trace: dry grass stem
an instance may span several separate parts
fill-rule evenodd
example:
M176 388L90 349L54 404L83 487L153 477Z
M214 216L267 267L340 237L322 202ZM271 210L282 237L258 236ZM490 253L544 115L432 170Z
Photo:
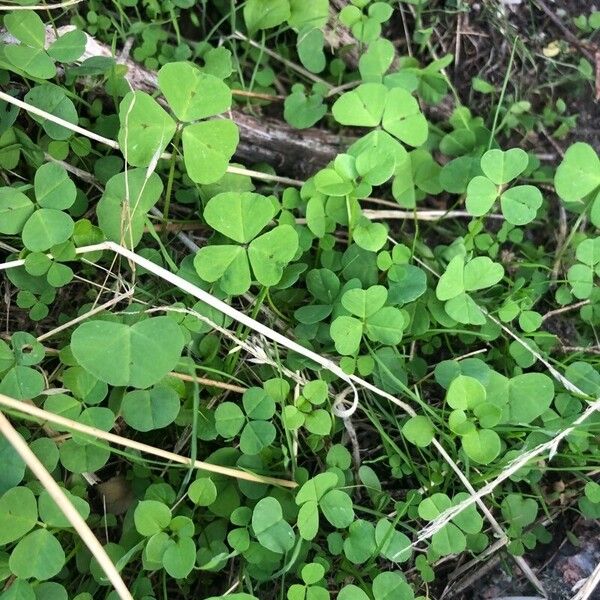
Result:
M297 487L296 482L284 479L258 475L247 471L204 462L186 457L89 426L80 423L44 410L30 404L24 403L4 395L0 393L0 405L61 426L88 436L155 456L180 464L191 465L198 469L252 482L291 488Z
M82 540L96 559L117 593L121 600L134 600L115 566L100 543L87 524L48 471L29 447L27 443L18 433L4 414L0 410L0 432L19 455L43 486L72 525ZM29 405L13 401L13 402L29 409ZM7 398L0 394L0 401Z

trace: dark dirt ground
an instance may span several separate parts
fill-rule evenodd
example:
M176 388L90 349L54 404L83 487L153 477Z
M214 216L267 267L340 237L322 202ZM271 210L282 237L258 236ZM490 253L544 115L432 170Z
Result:
M548 593L548 600L568 600L572 598L581 584L592 572L600 560L600 525L595 521L580 521L573 526L571 540L561 530L561 526L557 525L553 541L545 547L541 546L535 558L528 557L528 562L534 570ZM514 597L525 600L525 598L538 599L539 595L525 579L517 575L510 559L504 557L496 567L478 580L473 587L454 597L463 600L496 600ZM596 589L590 600L600 600L600 590Z
M567 113L578 115L575 128L565 140L555 140L558 147L563 148L575 140L585 141L600 149L600 104L596 100L597 92L593 83L578 76L573 66L583 57L596 69L596 52L600 52L600 30L590 34L580 32L573 22L574 17L600 10L600 0L487 0L471 1L468 12L452 12L448 10L449 1L439 0L431 3L432 11L430 15L435 23L436 9L446 9L437 13L437 22L432 39L439 53L453 53L456 58L448 73L458 91L463 103L471 108L474 114L487 115L490 111L490 97L473 92L471 82L473 77L480 77L500 88L507 73L513 41L517 36L519 42L507 89L507 96L519 100L531 101L533 112L540 113L546 105L562 98L567 104ZM552 58L544 57L544 49L553 42L560 46L560 54ZM540 144L549 145L543 135ZM423 13L423 21L427 22L427 13ZM553 15L553 20L542 8Z

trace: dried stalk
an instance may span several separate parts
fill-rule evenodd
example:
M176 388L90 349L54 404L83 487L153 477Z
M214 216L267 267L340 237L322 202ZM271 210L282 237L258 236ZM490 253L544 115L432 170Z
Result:
M0 393L0 405L18 412L23 413L97 439L110 443L142 452L180 464L191 466L201 470L253 482L289 488L298 487L295 481L259 475L244 470L208 463L190 458L167 451L80 423L44 410L32 405L19 401Z
M0 410L0 433L10 444L37 478L82 539L112 584L121 600L134 600L123 580L105 550L87 524L48 471L14 428L4 414ZM28 404L10 399L22 409L29 408ZM0 401L8 398L0 394Z

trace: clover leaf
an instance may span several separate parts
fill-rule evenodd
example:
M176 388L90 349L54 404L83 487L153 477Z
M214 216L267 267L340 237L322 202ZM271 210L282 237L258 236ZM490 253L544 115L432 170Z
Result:
M176 132L176 124L166 111L150 95L140 91L134 91L128 93L120 103L119 112L120 126L118 140L127 163L136 167L146 167L164 152Z
M273 28L281 24L291 16L290 5L289 0L248 0L244 5L243 14L246 25L250 34L254 34L257 30Z
M475 534L481 531L484 523L475 506L470 506L453 518L451 522L445 525L432 536L432 548L441 555L447 555L462 552L466 547L466 539L465 534ZM452 500L444 493L434 493L429 497L422 500L418 507L419 516L428 521L433 521L450 508L468 498L468 494L464 493L456 494Z
M144 232L148 212L157 202L163 191L162 179L155 173L147 174L146 169L135 168L117 174L110 178L106 185L103 195L97 205L96 210L99 225L107 239L120 243L132 248L138 245Z
M406 438L409 441L419 447L425 447L430 444L434 436L434 428L432 422L427 416L418 415L410 418L402 427L402 433Z
M520 530L534 522L537 516L538 510L538 505L535 499L531 498L524 498L521 494L514 493L506 496L501 503L501 509L503 517L510 523L512 529L516 529Z
M0 233L10 235L14 235L21 232L25 224L34 211L35 207L34 203L23 193L11 187L0 187Z
M21 10L8 13L4 19L4 23L9 33L21 43L4 45L3 52L9 62L6 66L12 65L17 72L22 71L29 76L40 79L51 79L56 73L56 67L54 61L69 63L79 59L84 52L87 39L83 31L73 30L69 31L58 37L46 50L46 28L43 22L36 12L32 10ZM58 86L52 86L58 89L62 92Z
M409 153L404 160L397 161L392 188L392 193L399 205L405 208L415 208L418 200L422 199L427 194L439 194L442 190L439 180L441 168L429 153L423 149L419 148Z
M34 187L36 200L40 207L61 210L70 208L76 200L76 188L74 184L63 167L55 163L46 163L37 170L34 177Z
M263 235L257 236L277 213L279 209L272 199L250 192L237 193L233 192L223 192L215 196L207 203L204 213L205 219L210 226L223 235L243 245L213 245L200 249L194 260L194 265L201 278L211 283L218 281L222 290L231 295L243 294L248 290L252 282L250 264L255 278L259 283L267 287L275 285L282 279L284 267L295 257L298 246L298 235L291 225L279 225Z
M457 255L449 262L444 272L437 283L436 290L436 295L439 300L446 301L460 294L465 290L464 279L464 268L465 264L464 257Z
M297 429L303 425L310 433L322 436L330 434L332 426L332 419L330 414L327 410L317 407L325 402L328 395L328 388L326 383L321 380L314 380L303 387L302 394L295 397L293 405L288 405L284 407L283 418L285 425L291 429Z
M337 597L337 600L369 600L369 597L366 592L357 586L353 584L349 584L341 588Z
M295 535L290 525L284 520L281 506L278 500L272 497L268 497L260 500L254 508L252 515L252 527L255 535L260 545L278 554L283 554L289 551L293 546L295 542Z
M217 195L210 199L204 210L204 217L207 223L217 231L229 238L241 244L246 244L256 237L275 216L279 210L272 198L249 192L241 193L230 193L226 192Z
M317 584L322 580L325 574L325 567L319 563L308 563L302 568L301 575L304 585L298 584L293 584L289 589L287 595L288 600L303 600L306 598L310 598L314 600L329 600L330 596L328 591L324 588Z
M158 85L175 116L181 121L188 122L195 121L219 114L227 110L231 107L232 98L230 88L219 78L202 72L191 63L183 62L165 64L158 72Z
M525 171L529 162L528 154L520 148L513 148L506 151L495 149L490 150L483 155L481 159L481 168L485 176L496 185L503 185L515 179Z
M327 107L323 101L323 95L315 90L311 93L306 93L303 84L296 84L292 87L291 94L287 96L284 102L284 117L287 123L298 129L304 129L312 126L320 120L327 112Z
M229 109L231 105L231 91L221 78L202 71L188 62L174 62L163 65L158 75L158 84L171 109L179 121L187 124L182 129L183 157L188 175L195 182L205 184L214 183L223 177L239 141L238 127L229 119L201 122L194 121L217 115ZM128 163L133 166L144 167L149 165L161 155L174 136L177 126L169 114L148 94L137 91L128 93L121 103L119 113L121 127L117 138Z
M11 187L0 187L0 233L5 233L10 235L21 234L23 243L28 250L35 253L43 252L67 242L73 234L75 225L72 217L61 209L69 209L76 201L76 188L63 167L53 163L48 163L40 167L36 172L34 179L35 204L25 194ZM51 267L48 259L48 264L39 275L44 274ZM65 259L68 260L75 258L73 253Z
M323 49L325 38L322 30L311 25L307 25L298 32L296 47L300 61L305 68L313 73L319 73L325 69L327 62L326 56Z
M416 100L410 93L401 88L394 88L390 90L384 85L379 83L367 83L359 85L355 90L345 93L334 103L332 110L334 117L340 124L367 127L376 127L381 124L384 129L408 145L419 146L426 141L428 133L427 121L422 113Z
M25 101L42 110L49 113L54 116L76 125L78 122L78 115L75 106L70 98L67 96L62 88L53 84L47 83L42 85L34 86L25 96ZM32 118L40 123L48 136L55 140L66 140L73 136L73 131L65 126L56 123L49 119L40 116L32 115Z
M71 336L71 350L78 363L98 379L115 386L132 386L140 388L147 388L158 382L174 368L179 360L185 342L180 328L174 320L166 317L154 317L140 321L130 326L123 323L95 320L85 322L77 327Z
M528 424L541 415L549 408L554 398L554 386L552 380L546 375L542 373L525 373L511 378L508 383L509 417L511 423L518 424Z
M400 563L408 561L412 554L412 546L409 538L404 534L396 530L393 523L383 517L377 523L375 529L375 540L381 556L395 563Z
M8 13L4 19L4 23L8 31L21 42L26 45L31 47L43 49L45 42L45 26L43 22L36 12L31 10L24 10Z
M330 334L335 343L336 349L340 354L353 355L358 351L364 333L370 339L388 345L395 345L400 343L406 324L404 315L399 309L385 305L389 293L385 287L377 285L364 290L360 289L352 289L345 292L341 300L343 307L354 316L339 316L331 323Z
M28 46L24 44L19 45L8 45L4 50L5 56L18 72L21 70L29 76L40 79L50 79L56 75L56 67L53 61L47 53L42 48Z
M55 40L47 49L48 55L56 61L64 63L72 63L78 60L84 53L87 41L87 35L82 31L74 29L64 33Z
M234 153L239 141L239 134L237 126L230 120L213 120L187 125L183 130L182 136L184 155L184 161L189 177L197 183L208 184L218 181L226 172L230 160Z
M171 521L172 517L171 510L164 503L154 500L145 500L138 503L134 512L134 522L137 532L141 535L148 537L155 535L166 528Z
M270 421L275 412L275 402L263 388L253 387L247 390L242 397L243 411L234 402L223 402L217 408L214 415L216 431L224 438L236 437L241 430L240 443L240 448L245 455L254 455L258 454L272 443L276 435L276 429Z
M522 149L514 148L506 151L496 149L488 150L481 158L480 165L484 175L476 175L469 183L466 190L467 195L465 204L469 213L474 216L482 216L488 213L496 201L500 196L500 204L502 213L507 221L513 225L520 226L525 225L534 220L543 202L542 194L536 186L524 185L515 186L505 189L506 185L515 179L527 169L529 162L528 156Z
M36 498L29 488L23 487L13 487L5 492L0 498L0 545L5 545L21 538L31 530L37 523L38 512Z
M183 62L176 62L163 65L158 74L158 85L178 120L188 123L220 114L231 107L232 100L231 89L217 76L203 72L191 63ZM188 124L183 128L182 137L184 162L188 175L195 183L208 184L216 182L225 174L231 158L239 141L238 127L229 118Z
M542 206L543 200L542 193L537 187L529 185L522 185L513 187L503 192L500 198L502 212L508 222L514 225L520 226L528 224L535 219L538 209Z
M596 190L600 185L600 160L595 150L588 144L579 142L570 146L565 153L564 157L556 172L554 181L557 194L564 200L570 202L580 200Z
M59 573L66 561L65 553L60 543L53 534L46 529L37 529L19 540L9 557L9 566L12 573L23 579L32 578L42 581L50 579Z
M467 455L474 461L483 464L488 464L494 460L499 454L501 450L501 439L495 431L488 429L475 429L462 436L461 440L462 446Z
M298 529L302 538L306 540L313 540L319 530L319 509L330 524L339 528L346 528L354 521L354 511L351 499L345 491L334 489L338 483L338 478L334 473L326 472L320 474L304 483L298 492L295 500L300 509L298 513Z
M350 5L346 6L340 11L339 18L342 23L351 29L353 36L357 39L365 43L371 43L377 40L381 33L381 25L391 17L393 10L391 6L383 2L359 1L357 0ZM368 8L365 13L365 9L368 4Z
M482 216L488 213L497 199L498 195L498 187L488 177L482 176L475 176L469 183L466 190L467 195L465 204L468 211L472 216Z
M454 409L449 416L449 428L461 437L461 446L471 460L483 464L487 464L496 458L500 451L501 445L499 435L489 428L498 424L502 415L502 411L498 406L487 400L487 391L480 381L471 376L460 374L452 380L447 390L446 401L450 407Z
M121 404L121 411L124 421L136 430L145 432L166 427L176 419L180 409L180 401L178 395L174 389L165 385L158 385L146 390L136 390L126 393Z
M467 292L474 291L491 287L500 281L504 275L504 269L499 263L495 263L488 257L477 257L466 263L464 257L457 255L449 262L445 272L441 276L436 287L436 295L439 300L444 301L447 314L460 323L479 325L485 324L485 317L482 311Z
M361 519L357 519L348 527L348 535L344 541L343 546L344 554L348 560L354 564L362 564L372 557L375 553L377 546L375 539L375 528L370 522Z
M576 258L579 261L569 268L567 278L573 294L576 298L585 299L591 296L594 289L594 277L600 273L600 238L589 238L580 242L576 249Z
M361 56L359 60L359 71L364 82L372 82L381 83L384 75L391 65L394 58L394 46L389 40L381 38L372 42Z
M33 252L41 252L49 249L68 240L74 232L74 223L71 217L67 214L59 210L47 208L40 208L34 212L24 225L22 233L23 242L26 247Z
M427 140L428 132L428 123L421 111L417 101L408 91L398 87L390 90L387 95L385 109L383 114L382 123L383 128L406 144L414 147L421 146Z
M195 532L194 523L187 516L173 516L171 510L163 501L148 499L138 503L134 512L134 524L138 533L147 538L144 551L146 561L157 568L162 566L169 575L176 579L182 579L188 576L194 567L196 560L196 545L192 538Z
M373 596L375 600L391 600L392 598L396 600L414 600L414 592L402 575L396 572L382 572L375 576L372 587Z

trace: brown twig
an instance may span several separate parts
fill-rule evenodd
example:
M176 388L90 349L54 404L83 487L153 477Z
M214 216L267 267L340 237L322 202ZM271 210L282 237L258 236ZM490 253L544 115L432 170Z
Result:
M582 300L582 301L569 305L547 312L546 314L542 316L542 322L554 316L580 308L590 303L590 300Z
M183 381L196 382L201 385L223 389L239 393L244 393L248 388L206 378L193 376L175 372L171 372L169 375Z
M569 352L588 353L586 354L600 355L600 346L591 346L587 347L573 346L569 346L561 345L560 350L565 353Z

